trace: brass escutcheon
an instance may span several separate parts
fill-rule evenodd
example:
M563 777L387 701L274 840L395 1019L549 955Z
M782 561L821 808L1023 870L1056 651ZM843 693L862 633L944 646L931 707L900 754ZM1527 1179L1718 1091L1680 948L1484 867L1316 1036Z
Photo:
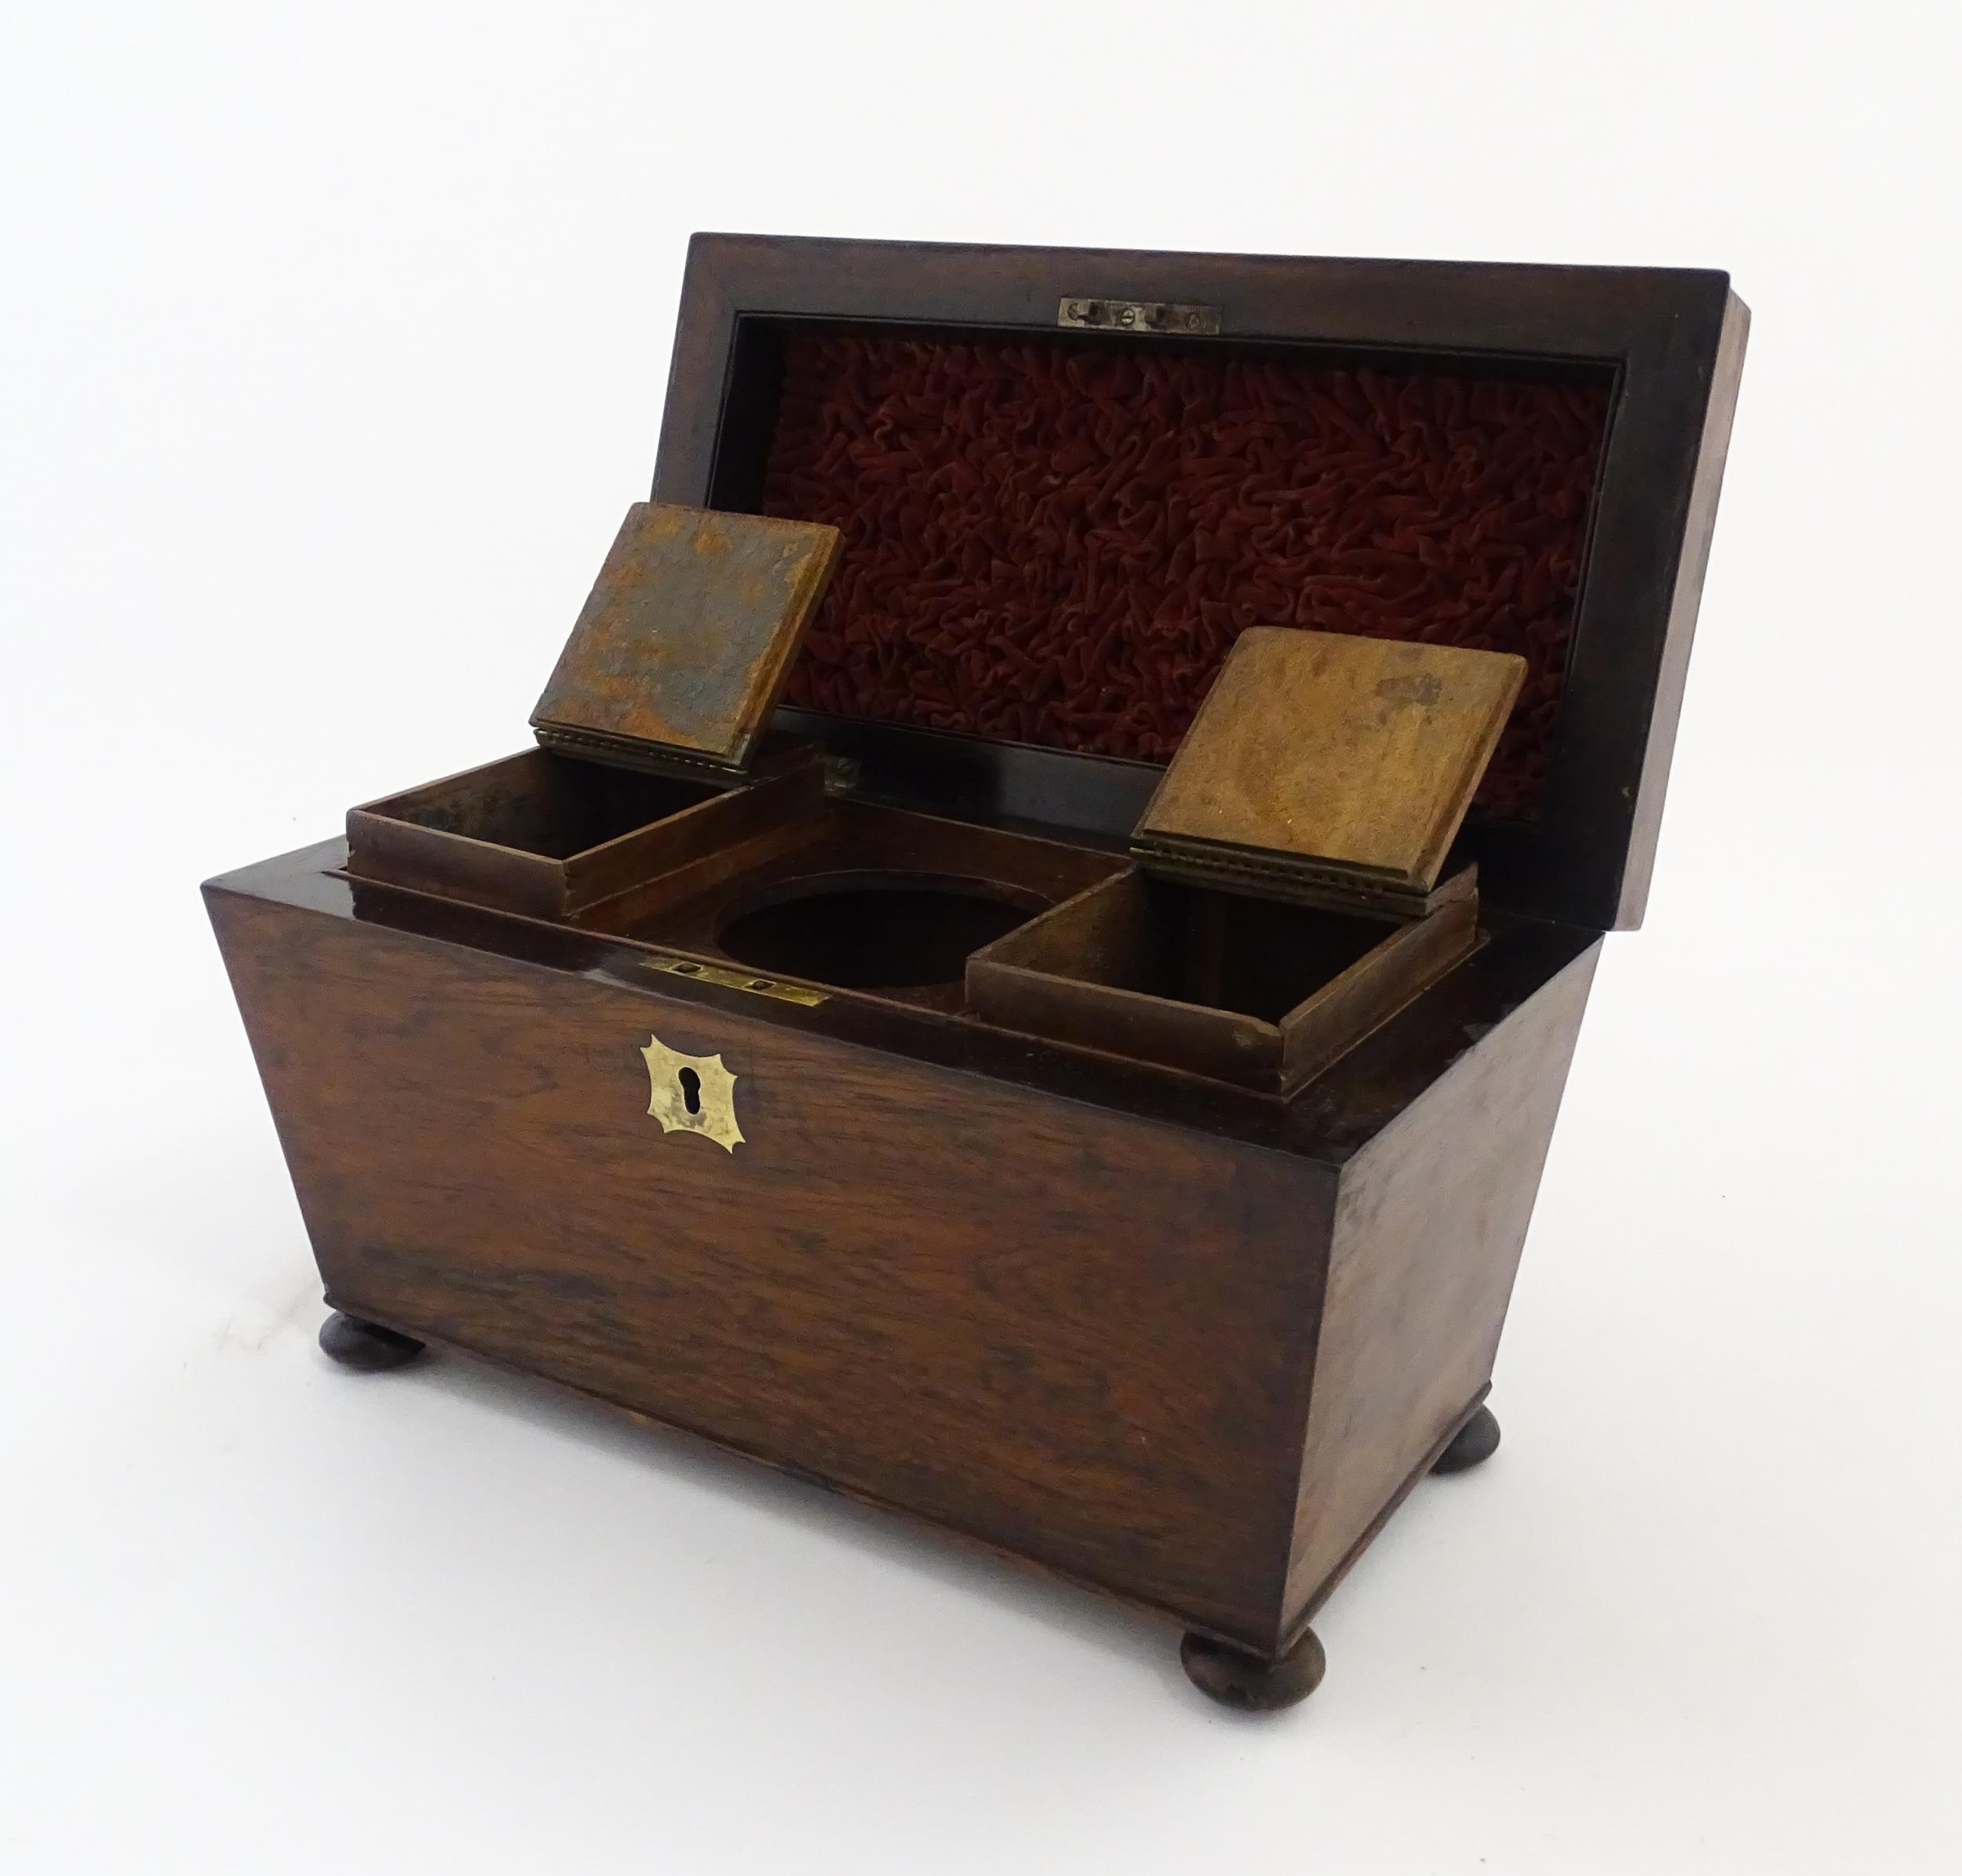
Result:
M647 1113L657 1120L664 1134L679 1131L700 1134L731 1152L746 1139L735 1118L733 1103L736 1076L725 1067L720 1054L697 1057L679 1053L651 1035L649 1044L640 1051L650 1075L651 1095Z

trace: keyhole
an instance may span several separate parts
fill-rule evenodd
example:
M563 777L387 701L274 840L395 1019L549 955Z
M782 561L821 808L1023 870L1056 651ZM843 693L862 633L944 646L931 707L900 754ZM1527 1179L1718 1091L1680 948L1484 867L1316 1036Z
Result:
M700 1078L697 1071L688 1067L683 1067L677 1073L686 1110L692 1116L701 1112Z

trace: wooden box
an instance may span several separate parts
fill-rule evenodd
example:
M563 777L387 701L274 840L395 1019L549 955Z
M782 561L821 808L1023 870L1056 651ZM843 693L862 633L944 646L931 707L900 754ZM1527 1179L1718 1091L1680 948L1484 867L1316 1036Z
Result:
M387 1366L435 1344L537 1374L1077 1579L1176 1621L1194 1682L1231 1703L1283 1705L1320 1677L1313 1612L1422 1477L1486 1457L1498 1435L1483 1397L1602 934L1640 920L1748 315L1719 274L951 247L710 236L691 248L654 494L629 519L534 721L541 749L356 811L337 840L210 882L206 893L333 1308L323 1344L352 1366ZM677 569L673 546L717 538L731 563ZM1485 702L1453 709L1451 671L1480 672ZM1315 634L1351 676L1311 672Z

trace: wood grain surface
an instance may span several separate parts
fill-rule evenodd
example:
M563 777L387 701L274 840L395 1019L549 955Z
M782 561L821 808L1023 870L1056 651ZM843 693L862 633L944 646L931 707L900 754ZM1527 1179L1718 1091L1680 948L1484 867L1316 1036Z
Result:
M828 581L839 544L837 530L818 524L718 513L670 504L636 503L629 510L531 717L542 740L600 752L621 745L647 745L715 765L742 767L766 727L806 626Z
M826 1041L762 1017L746 1018L222 892L212 908L327 1289L336 1306L554 1379L1027 1556L1252 1646L1271 1638L1287 1550L1332 1178L1315 1164ZM733 1072L745 1143L731 1153L697 1135L665 1135L647 1116L649 1034L689 1055L719 1054Z
M1136 844L1148 867L1158 846L1229 847L1281 868L1299 858L1421 892L1430 891L1481 779L1521 685L1526 661L1508 654L1279 628L1253 627L1241 633L1140 824Z
M1411 953L1408 1000L1355 1007L1365 978L1337 974L1319 1011L1278 994L1295 940L1246 918L1196 935L1180 967L1198 995L1277 1030L1316 1064L1286 1098L1129 1055L1108 1036L1034 1036L984 1021L950 968L925 985L841 982L800 1003L652 967L725 941L785 978L837 935L839 894L905 887L866 876L866 842L895 806L925 811L895 862L965 912L986 891L1019 914L1086 891L1114 873L1159 773L1151 766L801 712L774 718L823 758L833 800L816 814L812 772L783 817L713 801L643 827L536 828L490 861L422 791L398 802L394 883L351 876L336 842L211 882L206 892L330 1298L353 1315L552 1379L1103 1588L1273 1664L1464 1419L1486 1385L1603 927L1639 920L1749 318L1720 273L943 246L711 235L691 247L655 483L656 502L753 511L782 389L784 334L804 321L1051 332L1060 297L1117 297L1216 308L1219 347L1346 361L1464 357L1614 384L1572 640L1535 817L1457 825L1485 717L1460 716L1465 761L1404 762L1311 800L1273 785L1287 734L1263 730L1202 779L1238 791L1180 821L1178 788L1161 798L1162 851L1346 867L1414 917L1440 865L1481 882L1476 948L1461 956L1470 899ZM662 662L673 577L642 578L657 509L636 510L539 712L540 737L571 752L726 778L760 739L830 551L775 561L738 593L696 553L702 608L679 664ZM651 1064L717 1058L735 1078L734 1148L650 1116ZM1417 721L1436 705L1420 647L1383 647L1414 668L1382 672L1353 700ZM849 880L799 877L833 840ZM1040 835L1004 873L984 848ZM1293 682L1267 671L1248 677L1258 705Z
M1597 945L1571 963L1532 1004L1484 1040L1344 1168L1337 1205L1287 1584L1283 1635L1304 1623L1354 1560L1359 1547L1487 1385L1599 952Z

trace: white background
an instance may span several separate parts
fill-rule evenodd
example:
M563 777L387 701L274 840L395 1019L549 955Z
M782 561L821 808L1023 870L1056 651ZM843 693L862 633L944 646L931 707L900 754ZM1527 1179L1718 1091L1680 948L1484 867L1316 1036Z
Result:
M1959 1397L1957 1129L1957 105L1951 8L1242 5L737 7L7 4L0 33L0 700L5 701L0 1249L0 1867L11 1872L769 1871L1919 1872L1956 1867ZM535 1389L447 1363L367 1380L327 1366L308 1248L195 889L202 876L333 833L347 804L509 750L624 507L649 480L685 237L695 228L950 239L1727 267L1756 317L1647 927L1610 942L1574 1072L1497 1377L1507 1444L1483 1471L1423 1488L1324 1613L1328 1681L1294 1714L1252 1724L1207 1706L1180 1677L1169 1631Z

